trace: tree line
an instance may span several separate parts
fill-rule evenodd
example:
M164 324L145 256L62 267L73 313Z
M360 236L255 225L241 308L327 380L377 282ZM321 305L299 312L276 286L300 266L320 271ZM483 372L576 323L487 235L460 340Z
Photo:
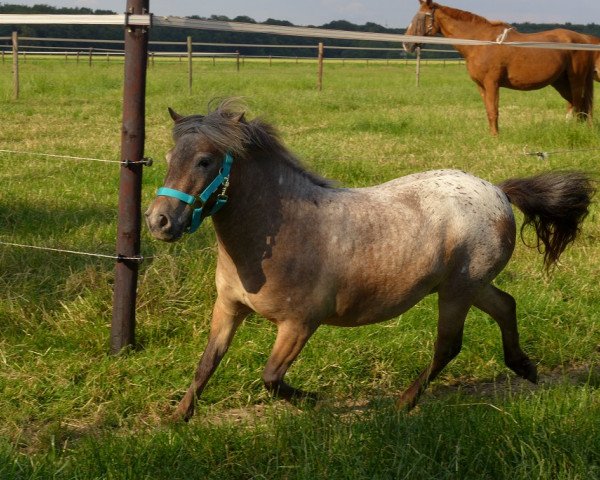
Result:
M393 51L327 50L326 55L331 58L403 58L405 54L398 43L349 40L340 40L293 37L254 33L223 32L153 27L150 34L150 41L166 41L185 42L188 35L192 37L193 42L250 44L259 45L316 45L321 40L328 46L393 48ZM118 26L68 25L1 25L0 36L9 36L14 29L22 36L53 38L71 38L123 40L123 28ZM44 5L29 6L0 3L0 14L60 14L103 15L116 13L109 10L82 8L61 8ZM316 56L315 48L300 49L296 48L273 48L255 46L235 48L241 55L307 57ZM518 23L512 25L518 30L525 33L534 32L556 28L564 28L600 37L600 24L591 23L586 25L576 24L546 24ZM360 32L369 32L395 34L403 34L405 29L389 28L370 22L363 25L359 25L343 20L336 20L317 27ZM258 22L248 16L240 16L233 18L217 15L209 17L191 16L192 19L231 21L271 25L294 26L291 22L269 18L263 22ZM233 53L234 47L204 47L196 46L195 50L202 51ZM441 58L445 56L456 57L456 52L450 46L436 46L435 49L447 49L449 53L431 53L423 55ZM67 47L101 47L106 45L81 44L61 42L58 46ZM177 46L151 45L151 51L175 51ZM0 45L8 45L8 41L0 41Z

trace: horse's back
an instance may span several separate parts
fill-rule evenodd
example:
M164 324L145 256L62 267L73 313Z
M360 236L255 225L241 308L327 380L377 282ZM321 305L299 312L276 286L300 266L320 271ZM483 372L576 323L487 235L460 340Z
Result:
M377 186L347 191L342 202L351 207L343 220L344 230L337 231L333 217L328 222L328 237L323 241L329 245L327 260L323 262L324 270L335 273L332 283L345 286L336 291L337 314L326 322L340 325L364 323L399 314L448 282L477 285L489 283L504 266L512 254L515 231L512 210L506 196L494 185L466 173L452 170L438 170L406 176ZM348 318L362 311L363 316Z

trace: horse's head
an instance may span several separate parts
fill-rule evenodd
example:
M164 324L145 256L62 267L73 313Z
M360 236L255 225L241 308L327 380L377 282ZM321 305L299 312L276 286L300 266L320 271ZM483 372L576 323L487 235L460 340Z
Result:
M226 192L229 182L229 169L233 160L226 145L236 125L243 123L243 114L232 114L225 111L216 122L214 112L209 118L200 115L182 116L169 109L174 124L173 135L176 144L166 155L168 166L164 186L158 191L158 195L150 205L145 214L148 227L153 236L157 239L170 242L180 239L184 232L197 228L204 217L210 215L227 200ZM237 141L231 140L235 151ZM238 136L238 149L241 141Z
M406 35L419 36L433 36L439 33L440 29L435 17L435 12L437 5L430 0L419 0L420 7L408 27L405 33ZM420 46L420 44L410 43L403 43L403 47L406 52L413 53L416 48Z

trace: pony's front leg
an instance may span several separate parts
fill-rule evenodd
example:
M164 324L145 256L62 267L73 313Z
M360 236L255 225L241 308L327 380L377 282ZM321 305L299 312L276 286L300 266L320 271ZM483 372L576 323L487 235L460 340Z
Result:
M314 394L297 389L285 383L283 379L287 371L317 327L309 322L299 322L291 320L287 320L279 324L276 340L271 353L264 370L263 377L264 384L267 390L278 397L288 400L307 398L312 399L317 398Z
M245 307L230 305L218 297L214 305L208 342L197 367L194 378L184 397L179 404L173 416L173 420L183 420L188 421L194 413L195 402L203 390L206 384L225 354L238 327L249 312Z

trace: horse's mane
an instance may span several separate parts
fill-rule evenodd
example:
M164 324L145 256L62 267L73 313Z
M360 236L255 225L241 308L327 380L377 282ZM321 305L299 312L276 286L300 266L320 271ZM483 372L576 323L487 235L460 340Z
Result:
M184 117L176 122L173 129L173 137L175 141L187 134L196 134L204 136L218 149L224 153L229 152L236 158L246 158L252 150L262 151L277 159L288 166L293 171L300 174L317 185L330 188L334 183L306 169L300 160L284 146L275 127L258 118L248 121L243 118L246 109L244 104L237 99L227 99L222 101L215 107L209 106L209 113L205 115L193 115Z
M446 6L441 5L434 3L435 8L441 10L448 15L457 20L468 22L485 24L491 26L503 26L507 28L512 26L504 21L489 20L484 17L478 15L470 12L461 10Z

